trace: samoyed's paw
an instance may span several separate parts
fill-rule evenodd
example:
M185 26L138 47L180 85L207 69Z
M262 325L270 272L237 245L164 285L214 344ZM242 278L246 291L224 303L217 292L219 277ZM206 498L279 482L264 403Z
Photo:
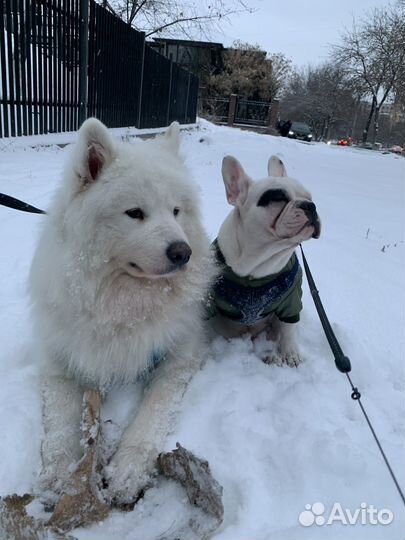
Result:
M158 452L150 448L132 446L129 448L119 448L109 465L105 468L104 475L108 486L105 493L106 499L116 504L129 504L136 501L141 490L151 483L153 475L156 471L155 468Z
M51 509L53 508L58 500L69 473L68 467L64 472L58 471L53 467L48 467L50 468L43 469L37 479L34 485L34 494L46 508Z
M265 364L272 365L282 366L283 362L282 358L280 356L277 352L273 351L260 355L260 357Z

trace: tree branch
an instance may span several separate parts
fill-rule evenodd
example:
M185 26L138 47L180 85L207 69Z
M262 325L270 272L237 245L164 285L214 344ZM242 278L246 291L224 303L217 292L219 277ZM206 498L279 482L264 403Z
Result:
M213 15L206 15L202 16L189 17L179 18L168 23L164 24L149 32L145 34L146 38L165 29L174 25L179 24L185 22L195 22L205 20L205 21L210 20L221 18L221 16Z

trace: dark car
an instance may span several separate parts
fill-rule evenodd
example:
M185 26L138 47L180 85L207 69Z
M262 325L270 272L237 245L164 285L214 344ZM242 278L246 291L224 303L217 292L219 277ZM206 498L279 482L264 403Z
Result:
M313 136L310 128L307 124L300 122L292 122L290 129L287 136L290 138L302 140L309 142L312 141Z
M338 138L337 145L342 146L351 146L352 144L352 139L349 135L349 137L346 137L339 139Z

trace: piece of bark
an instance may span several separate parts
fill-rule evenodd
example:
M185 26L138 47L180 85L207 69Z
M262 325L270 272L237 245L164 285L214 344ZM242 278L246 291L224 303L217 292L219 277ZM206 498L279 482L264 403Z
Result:
M33 517L26 514L25 505L32 501L32 497L28 495L20 496L16 495L12 495L4 498L0 499L0 538L18 540L39 540L43 537L42 532L38 527Z
M223 487L212 477L208 462L199 458L176 442L176 448L171 452L160 454L158 458L158 467L163 474L167 477L178 481L186 490L190 503L198 507L215 519L217 528L223 520L224 510L222 500Z
M84 455L73 472L64 485L62 493L51 517L47 523L48 526L60 531L67 531L80 526L85 526L95 521L103 520L108 514L110 509L101 499L98 493L96 474L98 451L98 445L100 433L100 417L101 397L99 392L95 390L85 390L83 401L84 407L81 427L82 433L82 443L84 447Z
M8 496L0 499L0 536L1 540L75 540L73 537L47 530L42 523L26 513L26 507L33 499L33 495L26 494L21 496L17 495Z

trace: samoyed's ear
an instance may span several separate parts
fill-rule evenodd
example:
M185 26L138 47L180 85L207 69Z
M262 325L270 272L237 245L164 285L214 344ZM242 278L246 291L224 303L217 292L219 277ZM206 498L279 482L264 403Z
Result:
M238 160L232 156L225 156L222 163L222 174L226 192L228 203L234 206L242 206L246 200L249 187L252 181L247 175Z
M178 155L180 146L180 127L178 122L174 120L170 125L166 131L163 139L166 145L173 153L173 154Z
M288 177L287 172L283 162L276 156L274 155L272 156L271 156L268 162L268 176L273 177Z
M97 180L102 170L112 162L116 155L115 146L114 142L105 125L95 118L90 118L83 123L78 133L79 137L76 147L77 157L76 163L79 168L78 172L79 176L80 186L82 188Z

